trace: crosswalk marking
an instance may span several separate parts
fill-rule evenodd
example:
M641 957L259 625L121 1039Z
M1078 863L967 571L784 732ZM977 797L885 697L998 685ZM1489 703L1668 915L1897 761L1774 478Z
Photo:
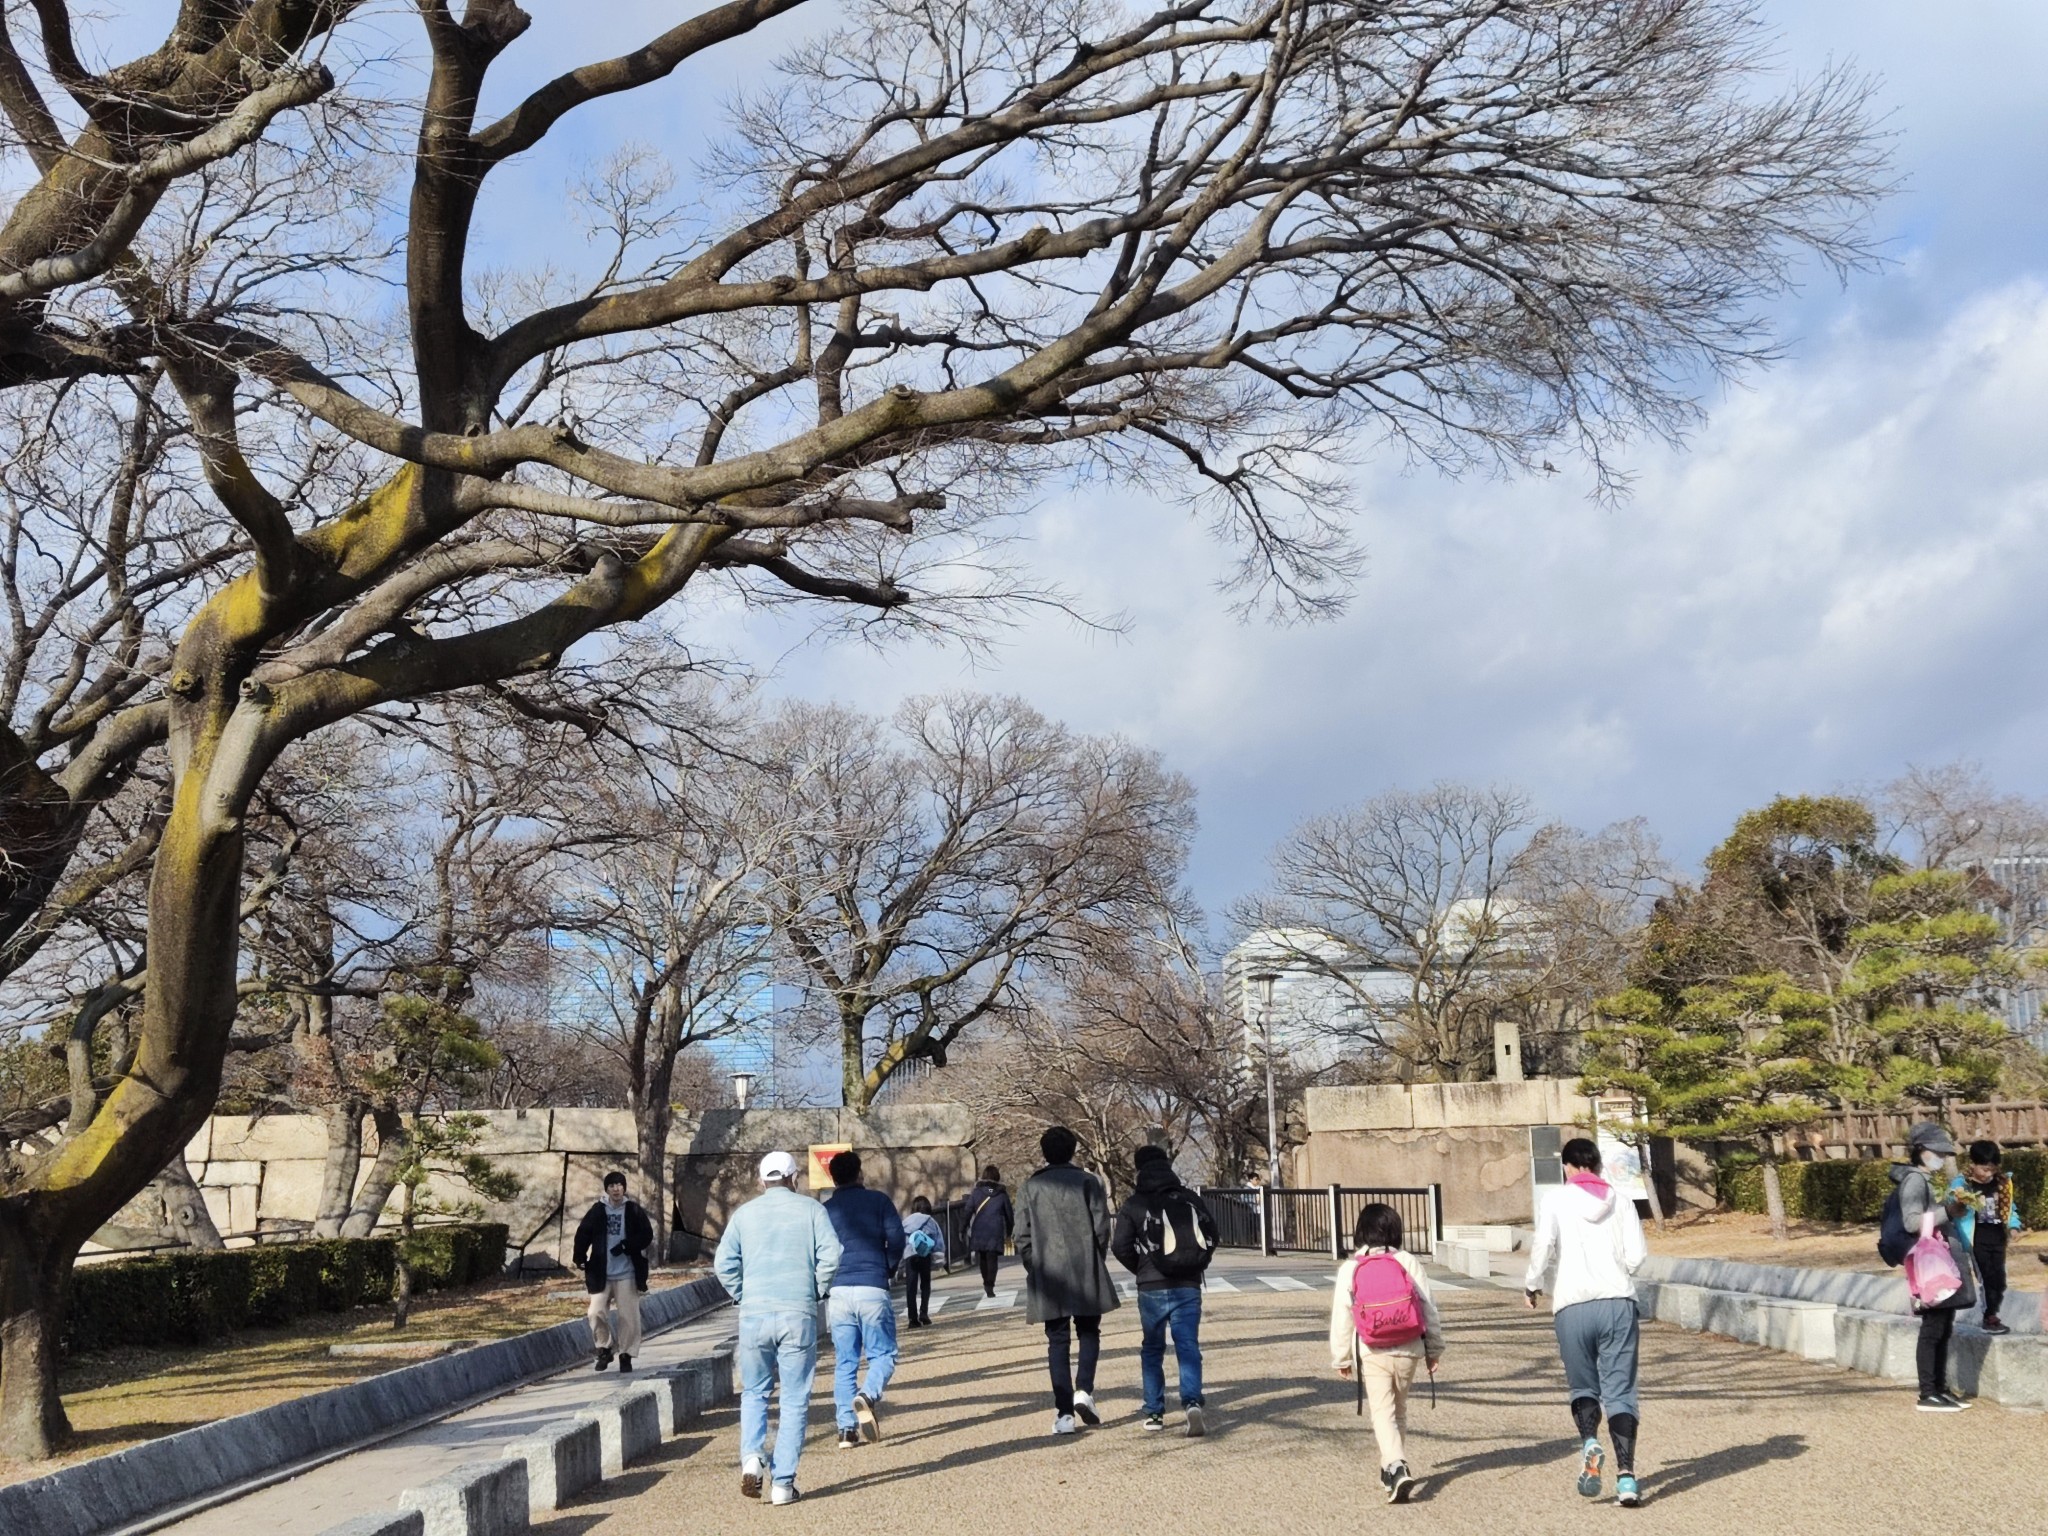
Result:
M1228 1294L1240 1292L1241 1288L1230 1281L1219 1276L1212 1275L1205 1278L1205 1288L1215 1292Z
M943 1294L935 1293L930 1296L925 1309L928 1314L938 1312L950 1298Z
M977 1305L976 1311L985 1311L1006 1310L1016 1302L1019 1293L1016 1289L999 1290L992 1296L983 1298Z
M1312 1289L1310 1285L1293 1276L1283 1275L1259 1275L1258 1279L1274 1291L1306 1291Z

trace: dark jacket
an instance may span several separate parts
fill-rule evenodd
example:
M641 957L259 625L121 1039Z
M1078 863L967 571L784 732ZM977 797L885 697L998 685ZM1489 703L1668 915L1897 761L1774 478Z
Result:
M1009 1194L1001 1184L982 1180L974 1185L965 1201L968 1230L968 1248L970 1252L1000 1252L1015 1227L1015 1213Z
M605 1290L609 1257L607 1202L600 1200L591 1206L579 1223L574 1237L573 1264L583 1272L587 1293L595 1294ZM647 1289L649 1268L647 1252L653 1241L653 1227L645 1210L629 1198L624 1207L624 1244L632 1260L636 1286L643 1292Z
M892 1201L881 1193L858 1185L836 1189L825 1203L825 1211L844 1249L833 1286L887 1288L904 1252L905 1237L901 1219Z
M1111 1246L1112 1255L1135 1277L1139 1291L1199 1287L1199 1277L1168 1277L1155 1268L1149 1248L1141 1245L1148 1217L1158 1208L1160 1197L1169 1190L1185 1187L1169 1163L1149 1163L1137 1171L1134 1193L1118 1211ZM1189 1189L1188 1196L1199 1212L1199 1225L1213 1247L1218 1230L1202 1198Z
M1099 1316L1117 1308L1120 1301L1106 1263L1112 1224L1104 1186L1094 1175L1069 1165L1050 1165L1033 1174L1020 1188L1014 1248L1027 1273L1027 1319L1035 1324L1063 1317Z

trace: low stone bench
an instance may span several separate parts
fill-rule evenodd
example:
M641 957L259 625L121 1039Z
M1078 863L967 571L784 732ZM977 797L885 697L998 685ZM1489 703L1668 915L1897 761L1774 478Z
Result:
M599 1482L604 1475L600 1426L593 1418L572 1418L545 1425L535 1434L506 1446L504 1457L525 1462L530 1510L536 1512L556 1510L575 1494Z
M399 1495L399 1511L416 1510L423 1519L422 1536L523 1536L530 1528L527 1466L523 1459L509 1459L471 1464Z
M574 1415L577 1420L594 1422L599 1432L603 1476L616 1476L628 1465L659 1446L662 1436L658 1388L651 1385L641 1385L616 1392Z
M1432 1262L1455 1273L1474 1278L1491 1278L1491 1249L1457 1242L1443 1241L1435 1245Z

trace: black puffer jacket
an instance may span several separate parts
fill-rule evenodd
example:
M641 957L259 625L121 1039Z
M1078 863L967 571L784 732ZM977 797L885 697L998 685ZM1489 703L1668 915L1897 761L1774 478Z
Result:
M605 1290L609 1255L607 1202L600 1200L591 1206L580 1222L575 1234L572 1263L582 1270L587 1293L594 1294ZM624 1244L632 1260L636 1287L644 1293L647 1289L649 1272L648 1249L653 1241L652 1223L645 1211L637 1202L628 1199L624 1208Z
M1118 1210L1111 1246L1112 1255L1132 1274L1140 1291L1183 1288L1201 1284L1198 1278L1164 1276L1153 1263L1151 1253L1143 1242L1146 1224L1167 1191L1186 1188L1169 1163L1162 1161L1145 1164L1136 1171L1133 1194ZM1205 1202L1189 1188L1187 1194L1199 1213L1198 1221L1213 1250L1218 1230Z

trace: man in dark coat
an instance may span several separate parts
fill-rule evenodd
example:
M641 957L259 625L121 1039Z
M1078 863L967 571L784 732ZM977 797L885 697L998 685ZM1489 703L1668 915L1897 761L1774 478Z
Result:
M1044 1325L1048 1343L1048 1363L1055 1406L1054 1434L1074 1434L1076 1416L1089 1425L1101 1423L1093 1397L1102 1315L1120 1304L1106 1261L1111 1238L1111 1217L1103 1184L1093 1175L1071 1165L1079 1141L1071 1130L1055 1125L1040 1138L1046 1165L1024 1182L1018 1197L1014 1247L1026 1273L1027 1319ZM1078 1372L1070 1362L1072 1336L1079 1333Z
M967 1245L977 1264L986 1296L992 1298L1002 1250L1014 1227L1014 1211L1010 1196L1002 1184L999 1171L993 1164L984 1167L964 1203L968 1235Z
M1166 1148L1147 1144L1134 1151L1135 1191L1117 1213L1111 1253L1134 1275L1142 1330L1140 1358L1145 1429L1163 1431L1165 1407L1164 1351L1169 1332L1175 1353L1180 1399L1190 1437L1205 1434L1201 1356L1199 1341L1203 1274L1216 1249L1217 1229L1206 1204L1177 1177Z
M616 1350L620 1372L631 1372L633 1355L638 1351L642 1331L640 1300L648 1284L648 1250L653 1241L652 1222L643 1208L627 1198L626 1175L615 1170L604 1177L605 1198L591 1206L579 1223L574 1240L573 1263L582 1270L589 1299L588 1321L596 1351L596 1371L606 1370Z

